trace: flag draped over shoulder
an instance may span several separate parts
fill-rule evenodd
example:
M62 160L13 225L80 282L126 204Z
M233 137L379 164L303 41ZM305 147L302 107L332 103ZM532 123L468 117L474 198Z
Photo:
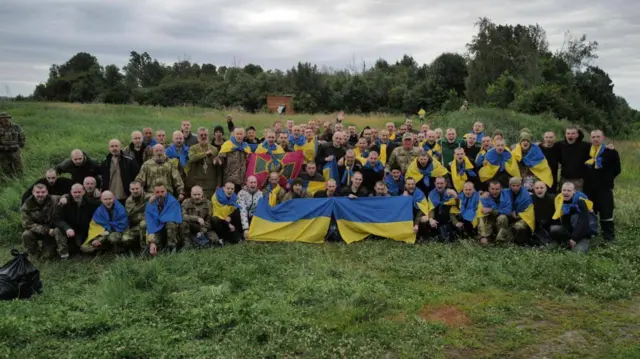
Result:
M312 196L317 192L325 189L325 182L323 181L311 181L307 180L303 182L303 189Z
M428 215L428 214L430 210L430 206L428 201L424 193L421 189L417 188L415 188L415 190L412 196L414 208L419 209L424 215Z
M339 184L340 184L339 174L337 162L335 158L335 157L331 160L333 161L326 162L322 170L322 171L323 176L326 182L330 179L334 179L338 185Z
M505 189L503 195L509 195L512 203L512 210L516 212L519 217L529 226L532 231L535 230L535 220L533 204L530 192L522 188L515 198L513 192L509 189Z
M113 219L109 214L109 212L106 207L102 204L96 209L91 220L87 240L84 242L87 243L94 239L105 231L122 233L128 228L128 215L124 206L119 201L114 201L113 208Z
M356 199L351 199L344 197L333 198L335 204L333 212L340 234L346 243L350 243L364 239L369 235L373 235L414 244L416 238L413 228L413 198L408 196L398 196L396 197L368 197Z
M317 145L318 147L317 141L315 137L314 137L310 140L312 141L307 141L302 145L294 144L294 150L296 151L300 151L302 152L304 157L304 161L307 162L314 161L317 151Z
M553 176L547 160L539 146L535 144L532 144L527 154L523 156L521 145L518 143L512 153L514 159L518 162L522 163L531 170L532 173L549 187L553 186Z
M227 197L224 191L224 187L219 187L211 198L212 210L212 216L216 217L223 220L230 216L235 210L241 208L237 202L237 196L234 192L230 197Z
M188 160L189 146L183 145L182 147L182 151L178 152L175 144L170 145L165 151L165 155L170 159L177 159L179 164L182 168L186 168L188 163Z
M266 153L253 153L249 155L247 162L246 178L254 175L257 179L259 188L263 188L270 172L275 171L280 172L280 185L285 188L287 183L297 177L301 169L304 158L302 151L293 151L295 152L282 153L270 155Z
M501 154L498 153L495 148L488 151L485 156L483 165L479 171L479 175L481 182L486 182L490 180L500 171L505 171L513 177L520 177L520 173L517 162L513 158L511 152L507 149Z
M430 179L435 178L440 176L444 176L449 173L446 168L436 159L432 157L428 165L424 168L420 168L418 165L418 157L412 161L407 169L406 177L412 177L416 182L423 181L427 187L430 185Z
M245 142L238 143L234 137L231 137L230 140L225 141L221 147L219 153L226 153L234 151L239 151L247 153L251 153L252 151L248 144Z
M593 202L589 200L585 194L579 191L574 193L571 203L564 203L564 198L562 194L558 194L554 201L555 207L555 211L552 219L560 219L564 215L569 214L572 208L579 211L578 201L581 200L585 201L586 204L589 211L593 211Z
M455 214L460 214L463 219L471 223L474 228L477 227L478 221L478 211L480 199L479 193L474 191L471 197L467 197L462 192L458 194L458 206L453 206L450 213Z
M478 177L474 170L474 166L471 162L468 157L465 156L462 166L455 160L450 163L452 181L455 189L457 192L461 192L463 190L464 184L471 177Z
M590 159L584 162L588 167L592 167L596 169L600 169L602 166L602 157L601 157L603 153L606 148L605 144L601 144L600 146L591 146L589 155Z
M386 186L387 186L388 192L391 196L397 196L401 194L404 190L405 180L403 175L401 175L397 181L396 181L390 173L389 173L385 175L384 180L383 180Z
M499 201L496 205L496 203L492 197L487 198L481 197L479 202L477 215L480 219L488 215L481 212L483 208L491 208L492 210L496 210L498 214L508 215L512 213L512 210L510 198L504 191L511 191L508 189L501 191Z
M333 198L325 199L298 199L285 202L273 207L265 200L259 201L249 229L249 240L258 241L276 241L322 243L330 225L333 203Z
M145 215L145 219L147 227L147 234L154 234L161 231L164 227L165 223L172 222L178 224L182 223L182 213L181 206L177 199L170 194L166 194L163 208L161 213L159 210L159 200L157 199L152 203L146 204Z

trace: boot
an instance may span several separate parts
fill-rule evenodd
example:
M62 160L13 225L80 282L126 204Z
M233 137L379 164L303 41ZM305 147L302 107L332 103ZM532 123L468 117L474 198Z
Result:
M615 242L615 229L613 220L609 220L611 221L601 221L600 224L602 232L602 235L605 240L606 241L611 243Z

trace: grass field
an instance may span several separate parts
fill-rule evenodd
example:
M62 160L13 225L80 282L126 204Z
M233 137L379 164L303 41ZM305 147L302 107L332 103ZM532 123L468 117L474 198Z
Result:
M43 294L26 301L4 302L0 307L0 358L483 358L640 358L640 233L637 179L640 174L640 143L615 142L623 161L623 171L616 186L618 243L610 247L599 246L584 256L568 252L512 247L481 248L474 243L409 245L387 241L372 241L347 245L271 244L248 243L211 250L179 253L150 260L107 256L94 259L48 263L37 262L46 289ZM23 178L3 183L0 193L0 261L9 260L9 248L20 245L17 209L21 192L48 167L67 157L72 149L81 148L97 159L106 155L108 140L115 137L127 143L130 132L148 125L168 131L178 128L183 117L191 120L194 127L222 124L225 113L196 108L165 109L122 106L18 103L0 105L0 111L9 110L27 134L27 148L23 156L28 168ZM559 132L564 124L552 119L521 115L506 111L477 110L467 114L455 113L429 120L435 126L468 129L476 119L486 122L489 130L501 127L512 142L521 126L530 128L538 139L546 128ZM279 117L234 113L237 124L263 127ZM379 125L398 118L347 116L347 123ZM292 116L298 122L313 116ZM331 120L331 115L316 117Z

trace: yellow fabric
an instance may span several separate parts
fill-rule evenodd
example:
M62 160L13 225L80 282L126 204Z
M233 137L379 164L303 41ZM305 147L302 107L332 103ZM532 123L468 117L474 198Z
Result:
M499 166L491 165L486 159L478 172L479 177L481 182L486 182L490 180L495 176L499 169ZM516 162L513 157L508 161L506 162L505 167L506 172L513 177L521 177L517 161ZM505 151L510 151L509 149L505 148Z
M394 141L396 138L396 133L394 132L392 133L390 133L389 136L389 140Z
M363 157L359 147L355 147L354 150L355 155L357 160L359 160L363 166L366 163L367 159L366 157Z
M320 191L325 189L326 183L321 181L309 181L308 185L306 189L306 192L313 196L316 192Z
M258 217L253 217L249 230L249 240L256 241L295 242L294 241L320 244L324 242L324 238L329 228L331 219L323 216L312 219L304 219L293 222L270 222Z
M531 172L540 180L544 182L548 187L553 187L553 176L547 160L545 157L541 162L530 168ZM519 143L512 152L513 158L515 158L517 162L521 162L523 157L521 147Z
M555 211L553 216L552 219L556 220L561 218L562 216L562 206L564 202L564 198L562 194L558 194L555 198L554 202L555 206ZM582 198L579 199L585 201L586 204L589 211L593 211L593 202L590 200Z
M95 222L95 221L91 220L88 234L87 239L83 244L84 245L88 244L93 240L107 230L102 226Z
M431 209L429 201L428 201L426 195L425 198L421 201L415 204L419 207L418 208L424 215L428 215Z
M235 206L229 205L223 205L219 203L216 197L215 192L211 199L212 207L212 215L223 220L230 216L237 208Z
M534 208L533 204L530 204L524 212L521 212L517 213L520 218L527 224L532 231L536 230L535 229L535 221Z
M268 197L269 204L272 208L273 207L277 205L277 199L279 191L283 190L282 189L279 185L275 185L277 186L273 189L271 191L269 194L269 199Z
M456 162L455 160L450 163L450 171L454 187L457 192L461 192L463 190L464 184L468 179L466 172L461 176L458 175ZM466 170L473 170L474 167L470 160L466 156L464 157L465 167Z
M605 146L605 144L601 144L600 146L591 146L589 155L590 159L586 161L585 160L585 164L590 165L595 167L596 165L596 161L598 157L601 147Z
M417 182L421 180L424 177L418 168L418 157L411 162L411 163L407 169L406 173L405 178L412 177ZM432 157L431 160L433 163L433 167L431 175L432 179L433 178L444 176L449 173L447 169L436 159ZM425 195L429 195L426 192Z
M429 156L433 156L433 150L441 154L443 153L442 151L442 147L440 143L436 142L436 143L432 149L428 151ZM423 141L419 143L419 145L420 148L424 148L424 144L426 143L426 140Z
M381 144L380 146L379 161L384 165L386 165L387 158L387 144Z
M316 154L316 149L315 136L311 141L306 142L303 146L295 145L294 146L294 150L298 151L299 150L303 152L303 155L306 163L307 162L314 161Z
M345 220L336 220L340 234L345 242L352 243L363 239L370 235L378 236L412 244L415 243L416 237L415 233L413 231L413 221L381 223L371 223L353 222Z
M229 140L228 140L224 142L219 152L220 154L225 153L231 152L234 147L234 144ZM251 153L251 149L248 145L244 150L244 152L249 153Z
M461 204L461 201L457 201L457 205L451 207L450 212L452 214L460 214L461 212L460 208ZM481 201L479 201L478 204L479 207L476 213L476 215L474 219L471 223L472 223L473 228L476 228L478 224L479 218L478 211L480 207Z
M454 197L442 203L443 205L448 206L455 206L456 204L457 197ZM431 209L435 209L435 207L436 207L428 196L427 195L429 207ZM446 189L445 190L446 192ZM427 213L428 215L428 212Z
M264 154L268 153L267 149L264 147L262 143L257 147L257 148L255 152L257 154ZM284 154L285 152L282 147L276 144L276 148L273 152L272 150L272 154Z

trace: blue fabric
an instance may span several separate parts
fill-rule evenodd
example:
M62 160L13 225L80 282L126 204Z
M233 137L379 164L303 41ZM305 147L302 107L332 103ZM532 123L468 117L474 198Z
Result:
M388 191L388 193L392 196L397 196L401 194L404 190L404 177L402 174L397 182L394 180L391 174L387 174L384 179L384 183L386 184Z
M109 212L106 207L102 204L96 209L93 215L93 221L107 230L105 231L113 232L117 232L122 233L127 229L128 225L128 215L125 208L119 201L115 200L113 206L113 219L109 216Z
M286 201L274 207L269 206L268 200L262 200L258 202L254 216L270 222L278 223L287 222L293 222L306 219L314 219L320 217L330 217L331 215L334 203L332 198L311 199L303 198L292 201Z
M325 180L332 179L334 179L339 185L339 172L337 162L335 157L330 161L325 163L322 173L325 178ZM325 174L327 174L328 172L328 178L326 178Z
M303 135L297 138L293 135L289 135L289 137L288 139L290 144L300 146L304 146L306 143L306 137Z
M216 199L220 204L224 206L226 205L230 205L235 207L239 209L241 207L240 206L237 202L237 196L234 192L231 196L232 197L227 197L224 191L224 187L221 187L217 189L215 193ZM270 185L269 183L269 187L270 189Z
M428 196L430 201L434 207L437 207L444 203L455 197L453 197L447 193L446 194L447 189L445 188L442 193L438 192L436 188L430 191Z
M160 232L164 227L165 223L169 222L173 222L177 224L182 224L182 212L180 204L177 199L170 194L167 193L165 199L162 212L161 214L158 207L159 203L158 198L152 203L146 204L145 215L145 219L147 227L147 232L150 234L154 234Z
M363 166L363 168L371 169L376 173L384 170L384 166L381 161L378 160L375 166L372 167L369 161L366 162Z
M501 191L498 205L490 195L489 198L480 198L480 202L482 203L483 208L490 208L497 211L500 214L508 215L512 213L512 209L511 204L509 193L505 193L505 191L510 191L510 189L506 189Z
M428 167L422 168L420 166L418 162L417 164L417 168L419 172L423 175L423 179L422 180L426 187L430 187L430 182L431 176L433 169L433 160L430 160L428 165L426 166Z
M529 150L525 156L524 154L522 161L526 167L532 167L538 164L544 160L545 160L545 157L542 151L539 146L535 144L531 144L531 146Z
M185 145L183 145L182 152L180 153L177 152L177 149L175 144L173 144L165 150L165 153L168 158L172 159L176 158L179 159L180 164L183 168L187 166L188 160L189 146Z
M462 164L461 164L456 161L455 164L456 164L457 174L462 177L465 173L469 177L477 177L477 173L472 169L466 169L466 161L463 161Z
M495 148L490 150L486 153L485 158L490 164L495 166L499 166L499 171L504 171L506 162L510 160L512 156L511 153L506 150L501 154L498 154Z
M252 153L255 153L256 150L259 145L260 144L253 144L247 143L247 145L251 150Z
M512 211L519 213L525 212L527 208L533 204L532 198L530 193L526 189L522 188L518 194L515 198L513 192L509 189L503 190L506 195L507 193L512 203Z
M476 136L476 141L477 143L481 143L484 136L484 132L476 133L472 131L468 134L475 134Z
M399 196L397 197L364 197L353 200L346 197L341 197L331 198L334 202L333 211L336 220L343 220L360 223L378 223L413 222L412 198L407 196Z
M462 218L468 222L472 222L476 218L478 205L480 200L480 196L476 190L470 198L466 197L464 193L459 193L458 197L460 201L460 210Z
M426 199L426 197L423 191L416 187L412 196L414 208L419 209L418 203L419 203Z
M602 155L606 148L605 144L603 143L600 147L597 154L596 155L595 164L593 165L589 164L586 165L589 167L594 167L594 165L595 165L595 168L598 169L602 168Z
M244 152L245 150L249 145L244 141L240 143L239 144L235 138L236 137L230 136L232 137L228 140L233 144L231 151L239 151Z
M266 140L262 143L262 147L265 148L265 149L269 155L273 157L274 155L273 150L274 152L277 148L277 144L275 143L271 145L270 146Z
M587 200L588 199L586 195L584 193L577 191L574 195L572 199L571 203L564 203L564 201L561 208L562 214L562 215L566 215L570 214L571 210L571 209L575 209L577 214L578 213L580 212L578 204L578 201L581 199Z
M341 185L349 186L351 183L351 178L352 178L354 174L353 167L355 166L351 165L353 166L345 166L345 169L343 175L341 179Z
M435 141L433 145L430 144L426 141L425 140L422 147L424 151L432 151L432 154L437 157L440 158L441 158L442 154L434 149L434 147L438 144Z
M147 143L148 142L143 142L149 147L151 147L157 144L157 141L153 138Z

